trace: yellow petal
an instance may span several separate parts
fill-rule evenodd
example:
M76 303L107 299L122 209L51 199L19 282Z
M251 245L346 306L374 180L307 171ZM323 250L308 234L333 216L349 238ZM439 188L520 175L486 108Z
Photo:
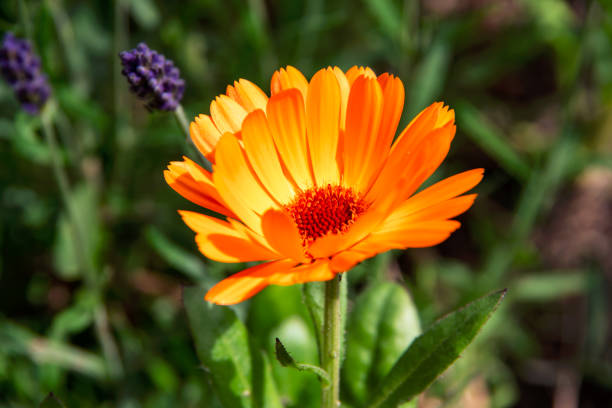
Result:
M200 114L190 125L190 137L194 144L203 155L210 161L214 161L214 153L217 143L221 136L221 134L214 124L209 115Z
M240 131L242 123L248 112L237 102L228 96L226 95L220 95L211 103L210 110L213 122L222 135L227 132L234 133Z
M234 86L228 86L226 94L240 104L247 112L251 112L257 109L265 109L268 98L266 94L256 85L245 79L240 79L234 82Z

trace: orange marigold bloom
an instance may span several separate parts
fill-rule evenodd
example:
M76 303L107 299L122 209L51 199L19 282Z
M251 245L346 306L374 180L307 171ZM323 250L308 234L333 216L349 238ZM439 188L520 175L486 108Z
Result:
M199 249L208 258L222 262L268 261L230 276L213 287L206 295L206 300L219 304L234 304L249 298L270 284L282 285L329 280L367 258L393 248L428 247L444 241L461 224L452 218L466 211L474 202L476 194L462 195L479 183L483 176L483 169L470 170L445 179L415 194L420 185L436 170L446 156L455 133L454 111L437 102L423 110L393 141L404 103L404 87L399 79L387 73L378 76L369 68L354 67L345 73L337 67L319 70L309 82L297 69L290 66L273 73L270 98L253 83L243 79L237 81L211 103L209 115L200 114L190 126L191 138L201 153L213 163L212 174L189 159L171 163L165 173L167 183L187 199L226 217L221 219L190 211L179 211L185 223L195 232Z

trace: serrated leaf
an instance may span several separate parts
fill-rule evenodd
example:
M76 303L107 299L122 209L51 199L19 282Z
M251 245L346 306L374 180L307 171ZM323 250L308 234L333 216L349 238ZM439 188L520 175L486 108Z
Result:
M423 391L458 358L460 354L472 341L482 326L489 318L506 294L506 289L485 296L452 313L435 324L415 340L403 354L385 378L368 406L373 408L378 407L395 407L400 404L408 401Z
M420 328L419 319L414 305L407 291L399 285L391 282L379 282L370 287L357 298L349 320L346 357L343 369L342 379L346 389L355 401L364 401L368 399L368 392L373 391L415 337L420 334Z
M64 408L64 406L62 402L53 395L53 393L50 393L42 402L39 407L42 408Z
M273 342L269 340L277 337L283 340L283 345L291 352L292 359L302 362L316 363L318 359L316 339L306 322L309 316L302 317L294 315L281 321L271 333L264 335L270 347ZM279 389L282 393L284 400L288 401L288 406L295 406L299 403L300 408L316 408L320 406L320 383L317 377L302 373L296 370L284 368L278 364L272 364Z
M183 300L186 310L198 357L203 365L212 387L223 406L228 407L256 407L265 404L272 407L281 406L275 385L272 381L269 364L260 351L250 345L246 328L231 308L212 304L204 300L205 289L198 287L188 287L183 289Z
M329 384L330 378L326 371L319 367L307 364L298 363L293 359L284 346L278 337L275 340L275 354L277 359L282 366L286 367L290 367L296 369L300 371L308 371L313 373L317 375L325 384Z

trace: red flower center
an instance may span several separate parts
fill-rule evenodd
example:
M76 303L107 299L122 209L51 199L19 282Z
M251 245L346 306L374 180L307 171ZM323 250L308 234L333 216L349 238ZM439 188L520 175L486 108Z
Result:
M318 238L330 233L336 234L345 232L358 216L364 212L368 206L364 200L350 188L328 185L324 187L314 187L302 192L290 203L285 208L292 217L298 228L304 246L309 245Z

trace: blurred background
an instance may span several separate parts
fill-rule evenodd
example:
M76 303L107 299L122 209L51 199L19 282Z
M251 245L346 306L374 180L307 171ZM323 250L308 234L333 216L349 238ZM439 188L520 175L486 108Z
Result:
M1 1L0 30L31 39L52 85L53 120L72 187L71 199L86 227L83 245L94 265L95 274L86 277L78 267L71 232L51 166L49 149L41 134L41 119L21 111L7 83L0 83L0 407L33 407L52 390L69 407L216 407L195 352L181 300L181 286L211 283L245 266L218 264L199 255L191 231L181 222L176 209L199 210L169 188L161 175L168 162L193 153L171 113L150 113L128 89L117 54L143 41L175 62L187 84L183 104L188 117L209 112L209 102L237 78L248 78L268 92L271 74L281 66L294 65L309 77L321 67L365 65L400 76L407 90L402 125L432 101L443 100L456 110L458 130L450 154L434 179L475 167L487 168L475 206L460 218L463 227L438 247L391 252L365 262L348 275L352 300L375 280L393 280L409 288L423 328L453 309L495 289L509 288L505 303L458 362L419 399L420 407L612 407L612 87L612 3L606 0L426 0L191 1L127 0L103 1L51 0ZM278 335L299 360L316 363L315 342L298 287L273 287L235 308L259 347L272 354L274 337ZM318 385L315 377L289 371L271 362L287 407L318 406Z

